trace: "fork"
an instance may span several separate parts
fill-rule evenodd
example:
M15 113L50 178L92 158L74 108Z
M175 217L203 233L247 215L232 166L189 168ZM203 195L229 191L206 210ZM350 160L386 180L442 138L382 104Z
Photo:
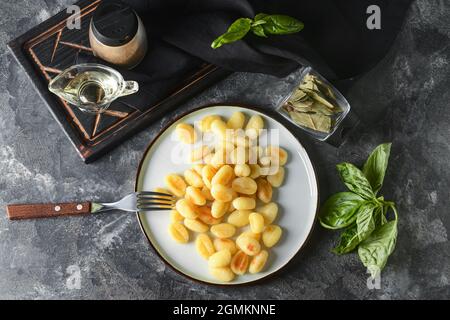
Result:
M128 212L139 212L163 210L170 210L174 208L176 198L173 195L165 193L148 191L142 191L129 194L116 202L108 203L86 202L59 203L37 204L11 204L6 206L7 215L10 220L31 219L84 214L99 213L111 210L120 210Z

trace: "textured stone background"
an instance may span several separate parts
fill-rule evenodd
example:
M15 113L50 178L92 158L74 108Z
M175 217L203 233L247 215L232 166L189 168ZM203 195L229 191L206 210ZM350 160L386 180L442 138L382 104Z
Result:
M0 5L0 269L0 298L39 299L76 298L115 299L200 298L339 299L385 299L450 298L450 245L448 238L450 223L449 206L450 150L449 73L450 5L448 1L417 1L412 5L402 31L387 57L374 69L358 82L348 95L350 102L371 123L358 129L355 135L339 149L303 138L320 174L322 198L342 188L334 168L335 164L344 160L361 163L371 149L383 141L393 141L390 167L383 191L384 195L397 201L400 214L398 245L383 273L381 290L367 290L366 274L356 255L336 256L329 252L337 238L337 234L316 228L308 248L281 274L275 278L257 285L234 289L218 288L192 283L169 269L153 254L140 231L134 215L110 214L81 218L10 222L6 218L3 205L12 202L56 201L89 198L111 200L132 191L136 168L146 146L162 126L177 114L199 105L216 102L237 101L267 106L276 102L286 90L284 83L272 77L252 74L235 74L190 101L92 165L83 164L6 48L6 43L62 9L72 1L42 1L21 0L17 1L2 1ZM66 286L67 268L72 265L79 266L82 275L81 290L71 290Z

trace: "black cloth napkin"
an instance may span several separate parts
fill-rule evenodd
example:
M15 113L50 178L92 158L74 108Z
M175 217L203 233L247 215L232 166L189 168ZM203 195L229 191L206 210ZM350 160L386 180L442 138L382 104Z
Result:
M192 55L206 61L233 71L243 71L265 73L278 76L286 76L300 65L312 64L314 68L329 78L343 79L353 77L370 69L384 56L395 38L411 0L123 0L133 7L144 21L151 38L158 38ZM244 40L229 44L215 50L210 47L211 42L218 36L226 31L227 27L238 17L252 17L259 12L286 14L294 17L304 22L306 28L297 34L260 38L250 34ZM365 24L369 15L366 11L370 4L379 6L381 13L381 30L369 30Z
M139 82L140 88L139 93L118 99L123 103L142 111L153 105L172 92L174 87L195 71L205 61L232 71L239 71L263 73L282 77L287 75L302 65L310 65L331 81L353 78L367 71L383 58L395 38L411 0L255 0L121 0L134 8L143 21L146 28L149 42L149 50L142 63L130 71L117 68L124 76L125 80L135 80ZM304 22L305 28L297 34L260 38L249 33L243 40L214 49L210 47L212 41L226 30L235 19L242 17L253 17L260 12L272 14L287 14ZM381 10L381 30L369 30L366 25L366 21L369 16L366 12L369 5L378 5ZM78 62L86 61L86 57L80 57Z

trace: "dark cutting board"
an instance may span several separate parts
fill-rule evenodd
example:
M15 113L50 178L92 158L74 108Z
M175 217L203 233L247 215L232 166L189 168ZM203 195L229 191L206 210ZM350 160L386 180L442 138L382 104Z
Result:
M83 160L88 163L93 161L154 121L161 118L163 114L214 83L231 73L208 63L202 63L192 68L183 81L173 88L173 92L142 112L120 103L112 103L110 107L105 113L96 115L82 112L48 91L48 84L50 80L63 70L73 64L77 52L93 53L89 46L88 29L91 15L101 0L83 0L76 3L81 9L81 29L69 29L65 26L70 15L64 10L7 44L18 62L22 66L52 114L72 143Z

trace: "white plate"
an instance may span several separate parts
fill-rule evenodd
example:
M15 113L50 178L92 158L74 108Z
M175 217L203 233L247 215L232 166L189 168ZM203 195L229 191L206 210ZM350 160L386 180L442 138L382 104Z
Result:
M216 114L226 118L236 111L241 111L247 115L247 119L253 114L259 114L264 118L267 129L278 129L279 134L280 146L287 150L289 159L285 167L286 171L285 183L275 192L273 200L279 204L279 214L275 223L281 226L283 230L283 236L279 243L269 250L269 259L263 272L255 274L248 274L236 277L231 283L222 283L209 275L206 261L196 253L194 238L188 244L179 244L173 241L167 231L170 222L169 211L139 213L138 219L143 231L151 244L164 261L181 273L193 279L212 284L225 284L232 285L248 283L261 279L277 271L287 264L299 251L307 239L315 220L318 203L318 190L316 176L310 160L305 150L301 144L281 123L260 112L246 108L230 106L212 106L193 111L173 123L154 140L145 153L138 171L136 185L136 191L146 190L150 191L158 187L164 187L164 176L171 172L182 173L191 165L176 163L170 159L176 143L173 138L175 127L178 123L183 122L194 124L206 115Z

